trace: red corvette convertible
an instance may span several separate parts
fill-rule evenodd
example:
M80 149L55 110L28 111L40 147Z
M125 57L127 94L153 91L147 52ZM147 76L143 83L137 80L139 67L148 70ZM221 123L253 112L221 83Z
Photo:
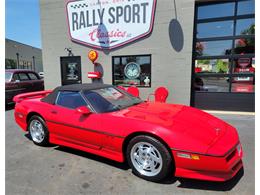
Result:
M242 167L242 149L236 129L222 120L197 109L188 106L144 101L129 94L125 91L111 85L97 84L76 84L58 87L52 91L45 91L22 94L14 97L16 104L14 113L16 122L24 131L28 131L34 143L41 146L51 143L74 148L99 155L120 162L127 161L135 174L140 177L152 181L160 181L170 174L180 177L217 181L225 181L231 179Z

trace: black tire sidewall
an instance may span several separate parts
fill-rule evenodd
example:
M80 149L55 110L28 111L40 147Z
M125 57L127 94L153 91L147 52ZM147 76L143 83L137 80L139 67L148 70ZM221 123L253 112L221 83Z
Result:
M42 119L43 118L37 115L35 115L31 117L28 123L28 131L32 141L33 141L33 143L40 146L44 146L48 145L49 141L49 134L45 121ZM38 121L42 124L43 128L44 134L45 135L43 141L39 143L35 142L32 138L31 133L29 127L30 129L30 125L33 120L37 120Z
M129 165L132 169L132 172L136 175L144 179L149 181L158 182L166 178L169 174L173 174L173 170L174 166L171 154L170 153L166 147L158 140L153 137L145 135L139 135L141 136L137 136L131 139L127 147L126 153L126 157ZM151 144L159 151L162 158L163 164L161 171L156 175L154 176L146 176L137 171L132 162L131 159L130 154L131 156L131 150L134 145L139 142L147 142Z

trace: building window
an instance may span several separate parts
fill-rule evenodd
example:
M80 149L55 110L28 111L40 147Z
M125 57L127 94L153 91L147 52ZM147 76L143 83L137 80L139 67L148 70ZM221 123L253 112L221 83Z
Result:
M5 69L15 69L17 66L17 60L11 59L5 59Z
M194 30L195 34L194 38L193 67L193 89L197 92L218 92L241 93L254 93L255 77L255 21L254 0L234 0L227 2L222 2L198 3L196 6L196 12Z
M21 60L19 62L19 68L22 69L27 69L32 70L32 62L31 61Z
M151 55L134 55L130 56L114 56L113 55L112 60L113 72L112 70L113 85L129 86L134 85L138 87L151 87Z
M206 4L202 6L198 6L197 9L198 9L197 18L200 19L207 19L211 18L224 17L233 16L235 11L235 3L233 2L229 2L227 3L220 3L214 4L216 3L210 4ZM219 11L220 10L222 11Z

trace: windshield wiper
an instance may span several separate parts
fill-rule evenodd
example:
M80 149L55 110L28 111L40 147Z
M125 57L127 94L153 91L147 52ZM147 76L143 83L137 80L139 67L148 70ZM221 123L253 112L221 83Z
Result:
M119 110L125 109L124 108L124 107L120 105L114 105L113 108Z

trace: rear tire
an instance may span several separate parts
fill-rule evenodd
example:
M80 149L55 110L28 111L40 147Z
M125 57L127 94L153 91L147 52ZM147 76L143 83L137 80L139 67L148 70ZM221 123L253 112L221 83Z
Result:
M34 144L41 146L47 146L49 143L49 133L45 122L42 117L38 116L39 115L35 115L31 117L28 123L28 131L32 140Z
M169 174L173 174L173 167L174 167L172 158L167 148L158 140L150 136L141 135L135 137L131 139L127 147L126 156L129 165L132 169L132 172L139 177L149 181L158 182L166 178Z

